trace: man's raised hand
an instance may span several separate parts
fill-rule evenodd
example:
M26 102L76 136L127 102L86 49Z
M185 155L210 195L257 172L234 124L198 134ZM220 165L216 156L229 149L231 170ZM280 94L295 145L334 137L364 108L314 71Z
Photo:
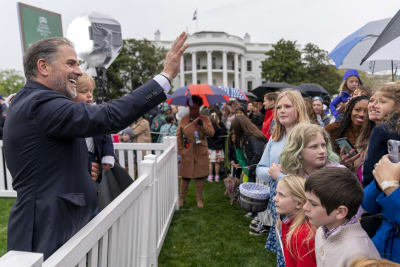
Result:
M187 38L187 33L183 32L182 32L178 38L176 39L171 48L169 52L167 53L165 62L163 72L167 73L172 79L176 77L176 76L180 70L180 63L181 57L183 53L189 45L190 44L185 44L185 42Z

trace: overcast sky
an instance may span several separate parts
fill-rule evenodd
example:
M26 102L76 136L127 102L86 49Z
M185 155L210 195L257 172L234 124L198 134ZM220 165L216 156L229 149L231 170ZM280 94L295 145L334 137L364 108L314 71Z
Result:
M250 34L252 42L274 43L280 39L295 40L302 45L311 42L328 51L332 50L342 39L368 22L394 16L400 8L400 0L248 0L101 0L71 0L65 1L43 0L23 0L22 3L38 7L61 14L65 35L69 23L76 17L91 11L107 14L121 22L123 38L154 39L154 32L159 28L162 40L172 40L182 31L188 30L190 34L196 31L196 23L192 20L193 12L197 7L198 13L198 30L224 31L230 34L243 37L246 32ZM1 0L0 5L2 14L0 21L2 36L0 55L0 69L11 68L22 70L22 53L17 12L17 0Z

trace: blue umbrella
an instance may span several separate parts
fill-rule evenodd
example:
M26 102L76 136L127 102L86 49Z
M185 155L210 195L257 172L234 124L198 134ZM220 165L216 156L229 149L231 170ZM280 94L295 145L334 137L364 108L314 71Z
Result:
M225 87L218 87L221 88L229 97L247 101L249 100L247 96L246 96L244 92L237 88Z
M390 70L392 66L392 60L376 60L366 61L361 65L361 61L370 49L378 37L389 22L391 18L374 21L368 23L341 41L332 51L329 56L335 63L337 68L347 68L373 72L385 70Z

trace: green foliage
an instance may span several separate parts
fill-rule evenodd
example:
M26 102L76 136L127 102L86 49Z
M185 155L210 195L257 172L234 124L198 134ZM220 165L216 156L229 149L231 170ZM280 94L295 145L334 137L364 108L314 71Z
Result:
M307 43L302 52L303 55L304 71L305 74L302 82L312 83L316 83L320 85L326 89L331 94L336 94L341 82L341 77L336 68L336 67L330 64L330 60L328 56L328 52L319 48L319 47L311 43Z
M334 65L331 64L327 51L321 49L317 46L311 43L306 44L303 50L299 50L296 46L296 41L287 41L282 39L273 45L273 49L265 53L267 57L262 63L262 76L265 80L273 82L286 82L292 84L311 83L315 83L319 84L326 89L332 94L336 93L341 81L341 77Z
M296 47L296 42L290 41L286 41L282 39L272 46L274 48L264 54L268 57L262 62L262 77L269 81L277 82L298 83L302 81L303 72L304 68L301 58L301 53Z
M24 86L25 82L25 80L22 74L18 71L14 69L7 69L5 70L0 70L0 94L4 96L7 96L11 94L15 93Z
M230 201L228 195L224 195L225 187L223 182L215 183L210 183L206 182L204 190L204 208L200 209L196 206L194 190L196 185L192 180L185 204L180 210L175 212L174 216L162 249L158 259L160 267L169 266L276 266L276 259L275 254L264 248L267 235L259 236L253 236L249 234L249 224L251 220L243 215L247 213L236 204L230 205Z
M114 62L112 64L107 71L107 83L108 92L107 96L111 98L117 98L139 87L152 78L158 73L162 71L164 58L166 54L165 50L157 47L148 40L143 40L129 39L123 41L123 47L121 52Z

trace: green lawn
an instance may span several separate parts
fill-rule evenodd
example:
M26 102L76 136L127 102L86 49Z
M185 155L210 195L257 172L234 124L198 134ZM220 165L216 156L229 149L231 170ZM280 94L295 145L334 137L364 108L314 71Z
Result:
M266 235L262 236L252 236L248 234L250 219L243 215L247 213L236 204L231 206L227 195L224 195L225 187L223 182L215 183L206 182L204 193L204 202L205 206L202 210L196 207L194 192L195 185L193 181L190 185L189 192L186 202L182 209L176 212L170 227L161 252L159 258L159 266L163 267L178 266L276 266L276 262L274 254L264 249L266 239Z
M252 236L248 234L250 219L244 216L246 212L236 204L230 205L228 196L223 194L225 189L223 182L215 183L206 182L204 192L204 201L205 207L202 209L197 208L195 201L194 190L194 182L191 182L186 202L182 209L176 212L170 227L161 252L159 258L159 266L163 267L178 266L227 266L231 267L236 266L275 266L275 255L264 249L266 236ZM10 198L0 198L0 256L6 253L6 241L9 212L14 199Z
M15 200L14 198L0 198L0 256L4 255L6 252L7 235L8 221L10 210L12 205Z

